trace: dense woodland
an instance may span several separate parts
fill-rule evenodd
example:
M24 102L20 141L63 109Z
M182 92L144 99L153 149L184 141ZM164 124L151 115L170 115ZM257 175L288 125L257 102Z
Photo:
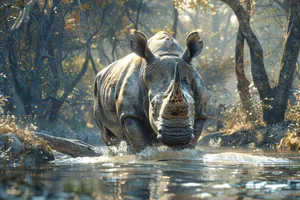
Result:
M224 116L226 112L241 112L243 121L272 125L299 116L299 86L298 57L300 45L300 2L296 0L198 0L191 1L177 0L160 1L156 0L1 0L0 6L0 87L1 105L5 113L20 117L25 121L36 122L38 126L46 122L57 122L73 128L90 128L94 126L92 110L93 98L92 94L94 77L101 69L131 52L129 43L131 29L141 30L149 37L161 30L166 30L183 45L187 33L193 30L198 30L204 43L203 53L194 62L203 78L209 93L208 123L226 123L232 119ZM293 106L293 114L286 114Z

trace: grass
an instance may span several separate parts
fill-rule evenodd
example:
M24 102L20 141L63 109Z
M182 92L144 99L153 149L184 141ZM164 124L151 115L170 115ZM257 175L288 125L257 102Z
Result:
M254 109L250 115L256 115L253 117L253 121L249 121L246 113L244 112L240 103L238 103L234 106L229 109L228 109L223 112L224 118L224 127L221 131L227 134L228 134L241 131L254 131L266 126L266 125L263 121L262 116L262 112L260 104L258 102L253 104L257 106L255 106Z
M288 129L288 133L287 136L282 139L279 145L279 149L284 150L300 150L300 95L298 96L297 97L297 101L293 106L289 105L288 107L288 111L286 113L286 120L290 122Z

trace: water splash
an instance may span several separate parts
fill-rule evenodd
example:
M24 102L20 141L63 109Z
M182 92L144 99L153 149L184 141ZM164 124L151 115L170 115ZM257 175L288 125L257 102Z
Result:
M285 158L279 158L270 156L262 155L253 155L250 153L222 152L223 153L206 153L207 151L200 149L192 149L174 150L170 148L165 146L155 147L147 147L141 152L137 154L130 154L128 146L126 142L121 142L119 146L113 147L99 147L95 150L103 155L99 157L90 157L72 158L68 156L61 156L57 159L55 161L56 164L72 164L79 163L77 164L90 163L117 162L122 162L126 163L150 161L150 162L157 161L185 160L198 161L205 163L234 164L257 165L284 164L288 164L293 163L293 161ZM110 156L113 154L114 156Z
M203 155L203 161L209 163L213 163L232 164L243 164L256 165L263 164L261 165L276 164L289 164L294 162L290 160L283 158L279 158L264 156L253 155L249 154L241 153L225 152L227 153L207 154Z
M129 154L129 149L127 143L125 141L121 141L119 145L120 146L114 146L109 148L109 149L113 155L120 156L130 155Z
M120 161L124 160L124 162L127 162L127 157L125 156L129 155L128 147L126 142L122 141L119 146L108 147L104 146L102 147L97 147L95 150L103 156L97 157L81 157L73 158L67 155L63 155L55 156L56 158L54 162L54 163L59 164L82 164L95 163L99 163L111 161L115 160L116 161ZM115 155L116 156L111 156L111 154ZM121 158L124 157L123 159Z
M138 154L137 153L137 158L140 160L151 160L158 161L177 160L202 160L203 152L202 150L188 149L178 150L174 150L168 147L164 146L159 146L161 147L148 147Z
M93 157L81 157L73 158L69 156L64 156L57 159L55 159L54 163L60 165L64 165L81 164L85 164L100 163L105 162L111 159L107 156Z

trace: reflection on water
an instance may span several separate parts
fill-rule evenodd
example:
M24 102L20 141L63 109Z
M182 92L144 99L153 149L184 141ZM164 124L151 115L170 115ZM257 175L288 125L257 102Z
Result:
M16 176L28 185L36 183L41 188L30 191L31 196L47 197L47 199L72 199L76 198L83 199L203 199L207 198L218 199L300 199L300 164L297 153L279 153L274 151L264 152L260 150L243 150L225 149L219 150L203 149L175 151L165 148L158 149L149 148L137 155L125 155L113 157L104 156L95 158L70 158L66 156L58 156L55 162L45 165L32 167L25 169L15 168L2 172L1 178ZM13 197L6 194L20 195L22 189L10 183L0 185L0 197Z

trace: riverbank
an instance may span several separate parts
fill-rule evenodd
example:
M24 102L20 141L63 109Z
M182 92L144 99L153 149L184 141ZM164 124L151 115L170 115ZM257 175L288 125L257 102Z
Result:
M214 133L210 133L203 136L198 141L200 145L216 147L262 147L282 149L293 150L299 150L298 148L292 147L287 148L288 138L291 138L292 133L289 132L289 122L285 122L272 126L254 126L248 129L236 130L230 132L226 130Z
M285 116L285 121L272 126L268 126L264 123L260 103L257 103L252 112L252 122L247 116L240 106L235 106L230 109L225 110L219 117L223 128L216 132L212 133L205 133L200 137L199 142L200 145L219 147L225 146L240 147L260 147L275 148L281 150L293 150L300 151L300 102L298 99L294 104L288 106Z

